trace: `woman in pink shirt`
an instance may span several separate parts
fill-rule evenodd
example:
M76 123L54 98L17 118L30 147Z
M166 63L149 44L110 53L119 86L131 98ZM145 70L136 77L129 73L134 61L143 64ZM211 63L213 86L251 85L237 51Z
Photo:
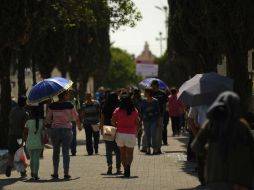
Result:
M169 96L168 103L168 107L169 115L171 119L172 128L173 134L173 136L178 135L178 136L180 135L181 127L181 118L182 118L185 111L185 109L184 105L181 101L177 99L177 92L178 92L176 88L171 88L171 95Z
M117 129L116 141L118 146L120 149L121 157L121 161L124 168L124 176L126 177L130 177L130 167L133 160L133 153L134 147L136 143L136 139L137 127L139 123L139 116L138 112L135 108L133 103L128 95L126 95L122 97L120 102L120 106L114 111L112 119L112 125L116 127Z
M50 104L49 107L46 118L46 123L52 124L51 125L51 138L53 146L53 163L54 171L52 175L51 176L56 179L58 178L58 172L60 152L60 147L62 146L63 161L64 169L64 178L68 180L71 176L69 174L69 165L70 161L69 154L69 150L72 139L73 134L72 133L72 121L76 121L79 130L82 130L80 123L79 116L76 110L73 105L70 101L69 92L65 91L58 95L59 101Z

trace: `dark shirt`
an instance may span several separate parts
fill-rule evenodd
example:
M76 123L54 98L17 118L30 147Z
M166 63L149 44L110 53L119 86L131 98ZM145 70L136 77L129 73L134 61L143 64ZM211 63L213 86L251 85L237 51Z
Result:
M166 94L167 93L162 92L164 91L158 90L160 91L157 91L153 93L153 97L159 101L160 112L160 116L163 116L166 109L166 104L168 100L168 98Z
M141 98L133 98L132 100L134 105L136 109L140 112L141 106L143 99Z
M140 107L141 115L141 117L143 121L152 120L157 120L159 115L159 103L157 99L153 99L153 101L151 102L146 101L148 100L143 100Z
M111 107L113 106L106 106L106 104L104 104L102 108L102 113L104 117L104 125L111 125L111 121L114 110L118 107L117 106Z
M51 103L49 106L50 109L54 110L58 110L73 109L74 107L74 105L70 102L53 102L55 103Z
M9 131L9 135L11 136L15 136L21 138L23 136L23 132L25 124L29 117L28 111L27 113L24 108L17 106L11 110L11 111L9 115L9 124L10 122Z

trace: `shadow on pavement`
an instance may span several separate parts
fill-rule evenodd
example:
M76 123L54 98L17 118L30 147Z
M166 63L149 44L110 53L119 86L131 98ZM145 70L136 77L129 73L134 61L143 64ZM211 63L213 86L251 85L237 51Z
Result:
M86 145L86 140L84 139L77 139L77 145ZM99 144L104 144L104 140L100 139L99 142Z
M179 151L165 151L165 152L170 154L171 153L177 153L186 155L187 151L187 146L189 139L189 133L187 132L183 134L181 135L183 136L175 137L175 140L178 140L181 144L182 147L185 147L185 150ZM191 161L184 160L184 162L182 159L182 165L181 169L186 173L193 176L197 176L196 165L196 163ZM199 188L197 187L195 188L194 189L195 189ZM190 188L192 189L194 188ZM188 190L187 188L186 190Z
M183 164L181 169L185 172L190 175L197 176L196 165L196 163L187 161L186 160Z
M11 185L19 181L25 181L21 178L7 178L5 179L1 179L0 184L0 190L2 190L4 187L5 186Z
M84 156L89 157L105 157L106 155L107 154L103 154L97 153L99 154L88 155L87 153L85 154L78 154L74 156L70 155L71 158L80 157L86 157ZM113 155L114 155L114 154L113 153Z
M53 182L53 183L57 182L61 182L72 181L80 179L80 177L75 177L77 178L65 179L50 179L46 180L46 179L35 180L31 179L23 181L23 182L30 183L42 183Z
M173 153L186 153L186 151L180 150L179 151L175 150L176 151L162 151L165 153L170 153L168 154Z
M102 178L112 178L125 179L135 179L140 178L138 176L134 176L126 177L117 175L113 176L115 175L109 175L111 176L106 176Z
M192 188L186 188L176 189L179 190L206 190L206 187L204 186L199 185L199 186Z

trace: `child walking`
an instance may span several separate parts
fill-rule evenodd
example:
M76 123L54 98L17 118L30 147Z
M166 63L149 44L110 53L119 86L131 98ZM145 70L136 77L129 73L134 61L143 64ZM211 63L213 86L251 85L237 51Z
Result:
M39 179L38 175L39 165L40 156L42 151L43 145L42 140L42 136L43 120L40 113L40 107L38 106L32 106L31 109L30 115L30 119L26 122L25 129L25 136L27 136L26 145L26 147L29 153L30 157L30 161L31 175L32 179L37 180Z

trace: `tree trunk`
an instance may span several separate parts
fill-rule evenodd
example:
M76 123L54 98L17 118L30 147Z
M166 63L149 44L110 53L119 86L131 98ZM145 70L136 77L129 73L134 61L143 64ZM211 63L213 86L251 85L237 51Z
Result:
M234 89L236 93L240 96L241 100L241 110L242 114L246 113L248 111L249 105L252 89L252 82L249 78L248 73L248 55L247 50L245 51L241 50L238 48L233 49L233 47L227 56L228 63L227 68L229 76L230 77L234 80Z
M22 49L21 50L18 63L18 95L26 95L26 92L27 88L26 90L25 77L25 70L26 60L27 62L25 48L24 46L20 48Z
M67 74L67 71L65 69L61 69L60 72L61 72L61 76L64 78L66 78Z
M211 72L217 72L217 67L218 59L214 53L207 53L204 55L203 64L203 71L204 73Z
M31 59L30 62L31 60L32 70L32 76L33 82L33 86L36 85L36 81L37 83L36 78L36 68L35 59Z
M10 110L11 108L11 94L10 75L10 65L12 53L12 51L10 48L6 48L1 52L0 59L0 71L1 91L1 107L0 114L1 112L0 123L0 131L1 129L0 138L0 148L7 148L8 137L9 119L8 120Z
M88 74L84 74L84 76L83 74L79 82L79 87L78 91L79 93L79 97L82 101L84 99L86 91L87 85L88 80L89 76Z

